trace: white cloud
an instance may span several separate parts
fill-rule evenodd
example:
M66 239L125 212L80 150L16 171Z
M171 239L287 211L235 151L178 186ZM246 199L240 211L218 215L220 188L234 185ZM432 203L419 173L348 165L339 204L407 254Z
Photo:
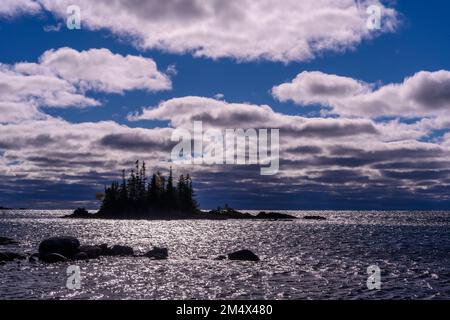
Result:
M280 101L292 101L301 106L316 104L331 107L333 112L342 116L372 117L385 116L408 117L420 117L446 115L450 106L450 72L445 70L433 72L421 71L406 79L401 83L383 85L379 87L349 78L317 72L302 72L291 82L282 84L273 88L271 93Z
M0 121L4 122L22 119L37 119L45 116L37 109L42 106L57 108L99 106L100 102L86 96L86 91L91 91L107 93L121 93L131 90L145 90L150 92L171 89L171 81L165 74L158 71L156 64L152 59L139 56L123 56L113 53L106 49L93 49L79 52L69 47L56 50L49 50L41 56L38 63L30 63L26 62L9 65L0 64L0 96L2 115Z
M0 3L0 16L12 17L20 14L29 13L35 13L39 12L41 8L38 2L31 0L2 0Z
M70 48L63 48L56 50L50 50L45 52L40 58L38 64L17 64L15 69L25 73L38 73L51 74L63 79L83 90L90 90L111 93L120 93L131 90L146 90L151 92L171 89L171 82L167 75L158 71L156 63L153 59L130 55L124 56L117 54L113 54L109 49L92 49L80 52Z
M396 10L383 6L379 0L260 0L256 1L250 0L164 0L133 1L119 0L115 1L103 0L35 0L48 10L65 19L68 5L77 5L81 8L82 18L82 26L94 30L107 29L118 35L132 40L138 47L149 49L159 49L175 53L184 53L189 52L196 56L203 56L213 58L231 57L240 60L253 60L264 59L283 62L308 60L325 51L341 51L351 49L366 39L370 39L382 32L394 31L398 23ZM367 16L366 9L371 3L381 7L383 13L382 30L375 32L367 28Z
M333 192L335 196L344 196L346 191L354 194L362 192L372 196L382 197L400 190L414 194L417 190L449 187L448 157L449 153L448 136L443 143L417 141L430 130L430 124L425 121L409 124L392 121L385 123L377 123L368 119L327 119L285 115L273 111L270 107L240 103L229 103L201 97L184 97L165 101L153 108L146 109L140 114L131 116L132 119L170 120L172 126L192 126L192 120L203 120L205 127L226 128L280 128L280 174L271 180L260 180L259 171L249 167L215 167L208 166L174 167L178 173L189 171L203 187L215 180L215 188L224 188L230 192L237 192L242 183L253 190L267 194L275 194L288 184L290 192L296 192L302 189ZM69 184L80 183L102 189L103 184L117 178L121 169L128 167L137 159L144 159L152 170L170 167L170 149L175 144L170 142L172 127L150 129L132 128L110 121L74 124L48 116L39 120L24 120L16 123L0 124L0 149L4 155L0 159L0 175L21 187L21 181L45 181L45 187L54 182ZM427 195L432 198L443 199L447 197L443 190Z

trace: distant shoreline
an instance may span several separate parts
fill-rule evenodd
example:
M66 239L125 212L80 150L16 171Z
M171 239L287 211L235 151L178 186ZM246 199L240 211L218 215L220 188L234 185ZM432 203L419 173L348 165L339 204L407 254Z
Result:
M95 213L91 213L83 208L77 208L72 214L64 216L61 218L78 219L102 219L125 220L168 220L166 221L175 220L228 220L232 219L241 220L290 220L297 219L297 217L288 214L276 212L268 212L262 211L255 215L244 212L240 212L231 208L212 210L208 212L200 211L200 210L191 213L181 212L169 212L141 215L143 214L127 214L123 216L118 216L115 214L106 214L99 211Z

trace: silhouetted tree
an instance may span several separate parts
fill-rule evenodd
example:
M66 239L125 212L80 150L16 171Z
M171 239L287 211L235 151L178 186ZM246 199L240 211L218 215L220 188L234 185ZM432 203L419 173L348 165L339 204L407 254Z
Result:
M146 166L144 162L136 161L135 168L131 170L128 179L126 176L126 171L122 170L122 183L113 182L110 187L106 188L101 208L99 213L118 217L137 216L144 217L154 215L160 215L165 212L173 212L190 213L198 211L198 205L194 198L194 193L191 179L189 175L180 175L179 179L176 186L174 186L173 171L171 167L167 180L159 171L151 176L150 183L147 184Z

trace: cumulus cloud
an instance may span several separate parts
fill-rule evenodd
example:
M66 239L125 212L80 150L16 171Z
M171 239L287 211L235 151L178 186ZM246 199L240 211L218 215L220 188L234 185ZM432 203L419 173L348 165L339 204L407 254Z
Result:
M151 92L171 89L171 81L165 74L158 71L156 64L152 59L129 55L125 56L114 54L106 49L93 49L80 52L70 48L62 48L57 50L49 50L42 55L37 63L24 62L11 65L0 64L0 108L3 112L0 118L0 122L14 121L46 117L37 109L42 106L55 108L99 106L100 102L86 96L86 91L91 91L107 93L121 93L131 90L145 90Z
M124 38L131 39L136 46L147 49L159 49L175 53L191 53L195 56L214 58L230 57L239 60L255 60L264 59L283 62L308 60L325 51L341 51L351 49L366 39L372 38L380 33L394 31L398 23L397 13L394 9L386 7L379 0L282 0L230 0L226 1L218 0L165 0L133 1L119 0L115 1L99 0L95 1L83 0L34 0L47 10L65 19L68 5L78 5L82 10L82 25L92 30L107 29ZM383 14L382 29L376 32L368 29L366 7L374 4L381 7Z
M189 97L176 98L164 101L154 108L144 108L141 113L129 114L128 119L132 121L139 120L168 120L173 127L191 128L193 121L202 121L205 127L211 127L223 129L228 128L281 128L285 136L308 137L337 137L362 134L377 134L377 130L373 122L366 120L338 119L310 119L299 116L291 116L275 112L269 105L254 105L246 103L232 103L204 97L188 96Z
M171 82L168 76L158 70L154 59L130 55L124 56L117 54L113 54L109 49L92 49L80 52L70 48L62 48L57 50L50 50L45 52L40 58L37 64L24 63L15 65L15 69L23 73L32 74L50 74L58 77L76 86L84 91L89 90L110 93L120 93L131 90L146 90L151 92L171 89Z
M378 87L374 84L369 84L351 78L327 74L319 72L302 72L291 82L278 85L272 89L273 96L282 102L291 101L301 106L316 104L331 108L332 112L342 116L371 117L387 116L404 117L420 117L445 115L450 107L450 72L445 70L433 72L421 71L405 79L402 83L386 84Z
M0 17L4 16L8 17L12 17L18 15L28 13L35 13L40 12L41 8L40 4L36 1L32 0L2 0L0 3Z
M349 207L355 207L358 199L362 199L360 205L376 205L370 199L377 199L382 202L390 197L413 200L417 194L430 201L446 201L450 187L450 177L447 167L450 144L418 141L428 130L428 125L420 122L408 124L393 121L378 123L368 119L330 119L293 116L277 113L269 107L242 103L231 103L203 97L182 97L161 102L157 107L143 109L141 113L130 115L131 119L165 120L171 122L168 127L150 129L133 128L110 121L104 122L75 124L49 117L39 120L30 120L0 125L0 149L4 153L0 160L0 175L9 187L31 190L38 184L49 193L56 192L64 185L91 191L93 197L95 190L101 191L104 185L117 178L121 169L130 167L136 159L144 159L152 170L166 170L172 165L177 173L189 172L193 175L202 205L206 206L232 200L232 205L248 205L256 202L283 206L282 199L290 205L314 205L317 194L329 194L336 202L343 201L348 197L357 200ZM280 173L272 177L260 177L258 166L206 166L176 165L170 162L170 152L175 143L169 140L174 128L180 126L191 127L193 120L203 120L205 127L218 128L280 128ZM296 194L307 195L308 200L298 203ZM242 199L242 185L252 193ZM211 194L211 180L218 194Z

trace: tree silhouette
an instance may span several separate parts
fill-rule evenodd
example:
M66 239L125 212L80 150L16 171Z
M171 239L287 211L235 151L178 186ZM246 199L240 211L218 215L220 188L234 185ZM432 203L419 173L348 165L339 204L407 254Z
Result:
M154 216L158 216L177 213L194 213L199 211L197 203L194 198L194 193L192 185L192 181L189 175L180 175L178 182L174 186L173 172L171 167L167 180L161 172L153 173L148 184L145 162L136 161L135 168L130 171L129 177L126 177L126 171L122 170L122 183L113 182L110 187L106 187L99 214L101 215L122 218L132 217L150 218Z

